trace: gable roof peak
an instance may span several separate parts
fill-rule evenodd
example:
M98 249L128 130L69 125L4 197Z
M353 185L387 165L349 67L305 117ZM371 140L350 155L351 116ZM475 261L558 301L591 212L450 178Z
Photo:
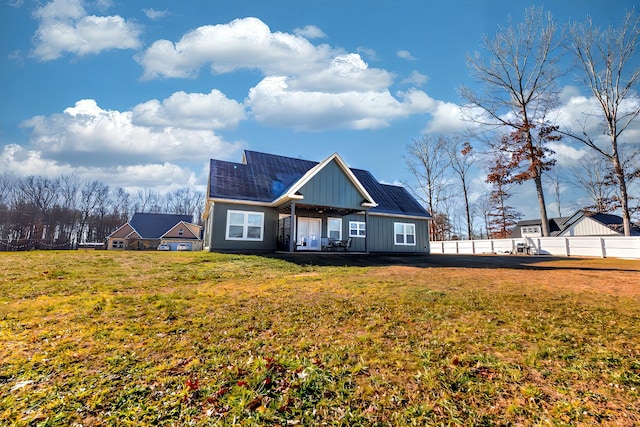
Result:
M353 172L342 158L337 152L335 152L311 168L305 173L284 193L273 204L277 204L287 199L302 199L299 195L299 190L331 162L335 161L344 173L360 193L365 200L362 204L363 207L376 207L378 205L362 183L358 179Z

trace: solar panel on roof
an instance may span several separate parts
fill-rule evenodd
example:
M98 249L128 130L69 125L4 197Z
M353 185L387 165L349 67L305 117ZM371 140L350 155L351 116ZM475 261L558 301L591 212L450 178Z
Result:
M307 172L320 163L311 161L246 150L244 154L246 164L242 164L216 160L211 160L210 197L267 202L272 202L281 196ZM354 175L378 205L369 211L394 214L402 214L429 217L425 209L402 187L380 184L369 171L358 169L351 169Z

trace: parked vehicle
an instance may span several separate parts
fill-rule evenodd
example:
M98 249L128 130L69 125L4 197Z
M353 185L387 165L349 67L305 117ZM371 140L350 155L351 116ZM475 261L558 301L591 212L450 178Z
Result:
M188 251L190 250L189 246L185 243L179 243L176 248L177 251Z
M170 251L171 249L169 245L167 244L160 244L157 248L157 250L162 251Z

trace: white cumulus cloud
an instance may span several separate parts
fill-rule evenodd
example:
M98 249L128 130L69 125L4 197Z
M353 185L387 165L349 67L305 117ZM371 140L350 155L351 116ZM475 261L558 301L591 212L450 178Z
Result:
M203 189L206 182L206 170L199 176L189 168L171 162L110 166L94 166L72 165L66 161L47 158L41 151L26 149L18 145L6 145L0 155L0 168L5 171L9 171L19 175L26 176L33 175L51 177L57 177L63 174L73 174L83 178L107 182L113 188L122 187L133 193L142 189L148 189L161 193L170 192L186 186Z
M267 77L250 91L247 103L257 121L274 126L290 127L299 130L344 129L375 129L389 126L391 120L426 111L428 96L418 90L399 94L400 99L393 96L388 90L372 91L346 91L334 93L315 91L303 91L290 88L286 77Z
M22 126L31 130L31 143L33 147L47 157L77 165L103 164L108 161L125 165L134 165L142 162L151 163L186 160L200 160L214 156L224 158L240 149L240 144L227 142L210 130L193 129L174 127L153 128L134 124L132 111L105 110L98 106L95 100L86 99L76 102L75 106L65 109L63 113L46 116L37 116L23 122Z
M241 120L245 119L244 106L236 101L229 99L221 92L214 89L209 94L177 92L161 102L157 100L151 100L134 107L132 121L134 125L153 127L177 127L191 129L204 129L215 130L235 128Z
M55 0L41 7L34 12L34 16L41 21L34 37L35 44L32 55L42 61L50 61L60 57L67 52L81 56L89 54L96 54L108 49L137 49L140 45L139 36L141 31L138 26L117 15L113 16L102 16L88 15L81 0Z
M227 24L201 26L187 33L176 43L166 40L159 40L155 42L136 59L144 67L144 79L161 78L194 78L202 66L209 63L213 73L225 73L240 69L258 69L267 74L289 74L294 71L300 72L317 68L318 64L331 56L331 51L326 45L314 46L305 37L279 32L272 32L266 24L257 18L246 18L235 20Z

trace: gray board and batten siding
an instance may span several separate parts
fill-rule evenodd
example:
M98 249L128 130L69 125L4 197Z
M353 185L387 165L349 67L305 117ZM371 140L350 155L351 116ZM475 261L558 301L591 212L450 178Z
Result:
M365 201L362 194L355 186L336 162L334 161L328 164L315 175L312 179L301 187L299 191L305 197L301 203L308 205L329 207L359 210L363 209L362 203Z
M348 168L342 159L335 153L321 163L257 152L245 151L243 163L212 160L205 220L205 246L212 251L262 251L289 250L291 246L282 241L291 238L291 212L295 212L295 218L321 218L321 237L328 237L328 223L330 218L341 218L341 239L348 240L351 221L366 222L366 237L352 235L351 251L364 252L402 252L429 253L428 224L431 218L424 208L403 187L381 184L366 170ZM229 211L261 212L264 216L262 240L227 240L227 219ZM395 230L396 224L413 224L415 234L402 244L396 244Z

